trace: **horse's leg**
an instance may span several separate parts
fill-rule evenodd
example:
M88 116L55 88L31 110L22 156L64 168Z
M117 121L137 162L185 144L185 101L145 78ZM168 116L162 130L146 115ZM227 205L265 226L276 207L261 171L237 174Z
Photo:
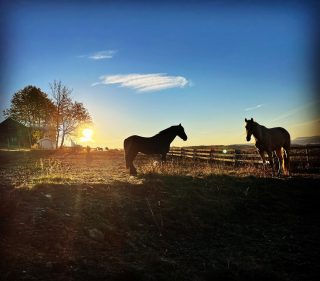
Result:
M129 158L130 152L130 145L131 143L129 139L125 139L124 142L124 150L125 156L126 168L127 170L130 166Z
M291 175L290 172L290 149L288 148L284 148L285 152L284 157L284 169L286 169L286 173L289 177Z
M131 152L128 156L128 160L130 171L130 175L137 175L137 171L135 167L134 166L133 162L135 158L138 153L139 152L133 152L133 153Z
M265 155L264 151L260 150L259 149L259 153L262 159L263 165L264 177L265 175L265 171L266 173L265 168L265 164L266 162Z
M274 168L273 155L272 151L267 151L268 156L269 160L272 170L272 178L274 175Z
M129 153L125 151L125 156L126 168L127 170L130 166L129 159Z
M278 177L282 176L281 175L281 167L282 165L282 170L284 174L284 160L282 154L282 150L281 148L276 150L276 154L278 159Z
M130 167L130 175L134 175L133 176L137 175L137 171L133 164L133 162Z
M166 160L166 154L168 153L162 153L161 156L162 154L161 159L164 163Z

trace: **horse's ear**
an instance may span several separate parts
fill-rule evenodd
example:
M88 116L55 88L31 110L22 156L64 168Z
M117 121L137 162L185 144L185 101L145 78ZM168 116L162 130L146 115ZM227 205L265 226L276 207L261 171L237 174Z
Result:
M245 118L245 122L248 122L247 118Z
M251 121L253 121L253 118L251 118Z
M178 125L181 126L181 123Z

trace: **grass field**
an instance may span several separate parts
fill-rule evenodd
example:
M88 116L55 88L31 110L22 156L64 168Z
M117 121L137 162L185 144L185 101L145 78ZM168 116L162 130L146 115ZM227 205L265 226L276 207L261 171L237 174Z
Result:
M320 232L319 175L294 175L290 178L272 178L253 166L240 167L211 165L200 162L169 161L165 164L158 163L157 158L140 157L136 160L139 175L131 178L125 170L122 151L110 151L83 153L39 151L0 151L0 280L181 280L282 280L293 281L318 280L320 276Z

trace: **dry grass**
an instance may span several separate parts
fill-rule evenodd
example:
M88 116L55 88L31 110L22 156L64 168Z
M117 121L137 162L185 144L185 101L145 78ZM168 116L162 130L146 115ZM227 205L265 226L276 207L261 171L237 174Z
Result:
M95 152L88 154L84 152L77 152L63 151L51 152L31 151L29 152L6 152L2 162L1 173L2 182L7 185L12 185L16 187L26 186L31 188L34 184L41 183L66 183L73 184L86 182L87 183L108 183L117 180L121 180L128 177L123 165L123 158L121 153ZM12 160L7 162L7 158Z
M83 183L94 184L106 184L118 181L125 181L133 183L140 182L142 177L149 174L200 177L204 177L212 175L224 175L240 177L244 177L253 175L258 178L265 178L271 177L271 171L268 167L265 172L261 166L250 164L235 166L233 164L219 163L209 163L205 161L195 161L191 159L168 158L167 162L162 163L159 156L149 156L139 155L134 162L138 170L139 177L130 177L124 165L123 151L94 151L89 154L83 151L6 151L2 151L0 163L0 175L3 185L8 185L16 187L31 187L36 184L43 183L58 183L79 184ZM301 175L301 170L300 173L295 175Z
M138 161L138 165L140 166L140 172L143 174L147 174L154 173L164 175L184 175L195 177L203 177L213 175L224 175L244 177L247 176L254 175L257 177L265 177L266 175L260 167L259 168L254 165L245 165L236 167L233 165L222 163L209 163L205 161L196 161L188 159L181 159L173 158L166 162L167 163L162 163L155 159L147 159Z
M89 154L85 152L59 151L55 152L27 151L8 151L3 153L2 164L0 174L3 185L8 185L16 187L31 187L36 184L45 183L58 183L79 184L83 183L94 184L107 184L116 181L127 181L132 183L141 181L138 178L130 177L127 170L125 169L123 155L121 151L111 152L92 152ZM195 177L202 177L210 175L218 175L245 176L254 175L257 177L265 177L263 170L252 165L247 165L239 167L235 167L231 165L215 163L208 164L207 162L169 158L166 163L162 163L157 156L151 157L146 157L140 154L135 161L140 176L154 173L162 175L185 175Z

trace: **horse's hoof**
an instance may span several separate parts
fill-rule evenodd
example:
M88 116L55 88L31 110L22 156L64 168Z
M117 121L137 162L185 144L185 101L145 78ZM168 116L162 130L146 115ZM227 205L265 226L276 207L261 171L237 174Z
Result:
M130 175L132 176L136 176L137 175L137 171L135 170L130 170Z

